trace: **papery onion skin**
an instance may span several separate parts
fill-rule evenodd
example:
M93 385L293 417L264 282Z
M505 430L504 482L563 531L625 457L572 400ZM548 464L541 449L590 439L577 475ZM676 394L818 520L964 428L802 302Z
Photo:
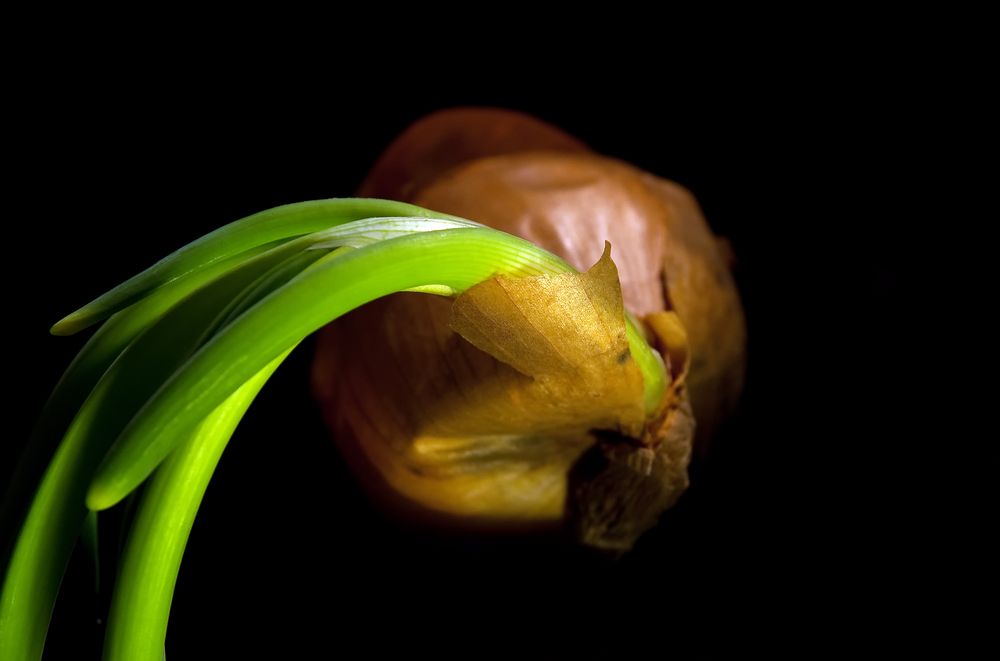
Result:
M746 332L742 307L730 270L692 195L677 184L656 177L617 160L584 153L526 152L480 159L448 171L411 199L418 205L466 217L522 237L566 259L574 268L585 269L599 258L605 239L612 243L626 308L640 317L666 308L676 310L686 329L691 347L692 363L688 381L700 444L706 445L724 419L734 411L744 380Z
M655 476L644 486L632 485L648 493L619 498L624 506L643 498L654 504L621 530L605 529L604 522L585 523L580 537L597 546L626 549L664 507L671 505L687 485L686 469L691 447L692 405L702 449L736 405L744 378L745 326L742 308L727 262L690 192L618 160L598 156L561 131L520 113L493 109L459 109L438 112L412 125L384 153L364 183L360 194L386 196L468 218L523 237L559 255L579 270L585 270L598 260L606 239L612 243L626 309L640 316L675 310L686 329L683 387L674 388L657 433L670 442L648 456L595 437L553 445L552 480L571 480L588 445L603 465L582 487L563 484L560 488L589 503L559 502L539 496L537 516L524 516L515 524L552 523L608 499L603 479L624 468ZM403 294L379 301L321 331L313 370L314 388L335 438L378 497L412 512L459 514L464 525L490 518L489 503L480 517L449 510L447 497L425 499L403 496L387 483L387 471L374 467L358 439L362 427L389 426L388 437L401 427L393 400L427 384L454 381L455 365L478 365L488 374L490 358L481 356L446 328L447 302ZM386 444L409 442L402 437Z

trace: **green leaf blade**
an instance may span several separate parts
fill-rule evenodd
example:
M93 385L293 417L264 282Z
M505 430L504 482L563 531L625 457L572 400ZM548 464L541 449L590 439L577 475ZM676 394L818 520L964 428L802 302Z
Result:
M266 250L269 246L262 246L217 262L189 277L159 288L148 297L116 313L96 331L63 374L45 405L19 462L0 508L0 539L12 543L31 500L32 495L67 428L101 377L112 363L135 338L160 319L167 311L192 293ZM10 548L5 548L0 554L0 567L5 566Z
M408 204L384 200L356 198L311 201L286 205L264 211L226 225L179 249L142 272L57 322L50 331L56 335L70 335L106 318L115 312L139 300L157 288L175 280L185 277L217 261L268 243L287 240L356 220L380 216L426 216L435 218L454 219L451 215L437 213Z
M125 549L114 591L105 640L104 657L105 661L158 661L162 658L173 594L183 555L196 515L210 480L228 442L239 422L263 385L288 354L288 351L273 361L230 396L199 425L189 440L184 443L159 467L142 494Z
M105 372L72 421L43 476L15 542L0 594L0 659L39 659L58 587L87 511L84 498L95 471L114 439L164 382L205 340L222 309L262 277L303 253L304 243L290 242L256 255L179 301L130 343ZM324 253L316 251L310 258L321 258Z

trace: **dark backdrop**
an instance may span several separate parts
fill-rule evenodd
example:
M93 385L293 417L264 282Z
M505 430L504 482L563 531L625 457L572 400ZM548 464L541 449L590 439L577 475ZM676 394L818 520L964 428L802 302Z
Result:
M777 73L753 63L698 77L578 71L568 76L472 81L453 71L434 84L374 79L347 96L333 93L339 79L233 81L221 70L208 82L95 73L70 67L27 84L9 131L11 176L6 227L8 427L2 458L4 480L50 389L83 340L47 336L50 323L177 247L226 222L281 203L351 194L383 147L412 121L435 109L458 104L499 105L533 113L575 134L596 149L682 183L696 194L714 230L731 238L739 262L737 278L748 316L750 366L743 405L707 461L698 466L690 492L630 554L616 560L581 552L550 539L500 539L431 534L388 519L366 502L323 429L306 385L312 345L301 346L266 387L230 444L204 501L182 567L167 644L168 658L232 658L269 651L321 658L354 648L377 654L473 655L481 651L546 656L618 657L622 646L663 655L680 647L706 653L735 643L745 649L796 650L802 633L816 650L849 643L854 634L881 630L881 589L834 614L829 605L855 593L861 575L892 582L893 553L879 548L893 522L870 496L870 455L896 441L872 409L870 386L853 381L858 337L891 368L895 342L884 323L897 315L900 246L895 218L870 213L880 150L861 149L860 132L875 132L887 116L869 84L845 84L832 68ZM93 598L85 560L74 557L52 628L51 658L87 658L110 583ZM113 559L116 513L101 519L105 561Z

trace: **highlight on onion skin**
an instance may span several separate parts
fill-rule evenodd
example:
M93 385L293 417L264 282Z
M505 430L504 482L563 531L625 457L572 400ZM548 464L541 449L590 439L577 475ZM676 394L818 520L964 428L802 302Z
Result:
M442 111L417 122L388 148L366 180L361 193L377 192L447 213L468 217L535 242L583 272L599 260L605 239L610 241L626 310L646 320L647 331L663 354L673 360L669 424L665 422L649 445L593 434L589 438L549 442L534 452L551 453L550 482L561 482L566 496L560 508L549 504L531 516L529 505L513 520L490 511L489 498L478 513L450 504L430 477L421 489L402 491L386 475L400 470L383 449L415 442L414 429L383 422L380 434L372 434L372 423L409 415L395 403L406 398L424 423L435 418L441 397L455 399L468 384L455 377L454 358L488 376L491 360L448 329L448 304L404 294L379 301L333 323L320 333L313 369L314 389L332 433L376 498L412 515L457 516L459 525L557 525L571 518L580 538L591 545L627 549L687 487L686 471L695 419L699 446L704 450L718 426L735 407L744 379L745 328L742 308L727 264L692 195L681 187L622 162L596 155L558 130L519 113L490 109ZM608 525L609 517L635 520L613 531ZM435 394L414 395L420 384L434 384ZM660 333L665 326L681 327L680 334ZM630 515L593 510L602 509L632 510ZM665 315L680 323L664 322Z

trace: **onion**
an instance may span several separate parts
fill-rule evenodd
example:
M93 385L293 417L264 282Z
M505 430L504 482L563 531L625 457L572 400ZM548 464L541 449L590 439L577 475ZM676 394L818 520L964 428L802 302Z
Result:
M373 495L392 508L461 526L571 525L585 543L616 549L628 548L684 490L693 424L688 403L689 392L703 447L734 407L743 383L745 332L741 305L729 269L692 196L680 187L616 160L595 155L557 129L518 113L489 109L465 109L438 113L415 124L387 149L361 188L481 222L533 241L583 271L600 260L607 239L618 271L625 308L646 321L647 331L670 363L672 384L655 420L640 432L627 433L581 420L586 429L553 426L541 435L529 412L538 405L528 385L505 382L509 361L485 354L455 332L449 303L403 294L381 300L335 322L321 332L313 368L314 388L332 433ZM457 410L464 412L464 426L452 425ZM531 314L531 293L518 303Z

